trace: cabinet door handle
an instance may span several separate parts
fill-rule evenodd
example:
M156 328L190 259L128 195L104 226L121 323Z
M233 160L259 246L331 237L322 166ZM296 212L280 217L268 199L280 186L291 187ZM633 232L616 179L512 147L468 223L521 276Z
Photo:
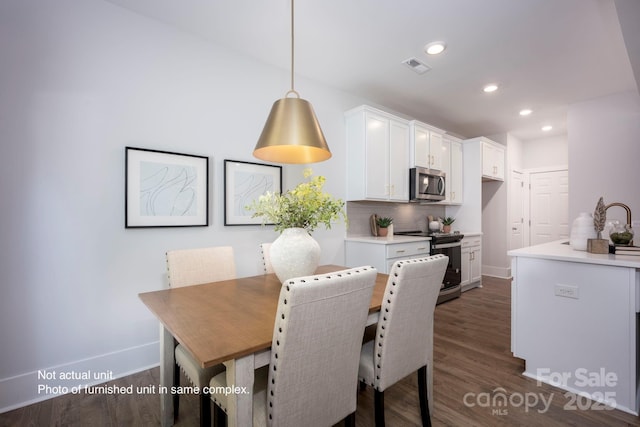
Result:
M427 250L427 248L425 247L421 247L417 248L417 250Z
M403 253L406 251L404 250L396 250L396 253Z

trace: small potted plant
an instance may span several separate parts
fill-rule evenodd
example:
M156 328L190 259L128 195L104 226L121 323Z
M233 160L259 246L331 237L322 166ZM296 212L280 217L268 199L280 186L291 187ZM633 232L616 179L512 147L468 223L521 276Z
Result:
M379 217L377 220L378 232L378 236L384 237L387 236L388 232L388 227L393 223L393 219L389 217Z
M446 217L442 220L443 228L443 232L446 233L450 233L451 231L451 225L455 222L455 218L451 217Z

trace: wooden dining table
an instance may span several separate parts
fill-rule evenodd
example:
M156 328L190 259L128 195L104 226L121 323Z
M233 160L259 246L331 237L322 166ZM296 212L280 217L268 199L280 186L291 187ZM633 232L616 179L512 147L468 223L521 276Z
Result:
M239 392L230 394L227 411L229 426L251 426L252 420L254 369L270 364L270 350L281 283L274 273L138 294L140 299L160 321L160 375L161 421L163 426L172 426L174 421L172 391L175 360L173 352L177 341L190 352L203 368L225 363L228 385L234 385ZM386 274L378 273L370 305L367 325L376 324L388 278ZM330 273L348 268L336 265L324 265L317 269L316 274Z

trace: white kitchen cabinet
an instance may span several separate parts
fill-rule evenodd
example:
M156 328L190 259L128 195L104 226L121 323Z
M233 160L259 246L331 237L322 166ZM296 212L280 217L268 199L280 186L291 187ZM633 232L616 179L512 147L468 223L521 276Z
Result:
M482 141L482 178L492 180L504 181L505 175L505 151L504 147L492 141L486 139Z
M481 243L482 238L478 235L465 235L461 242L462 246L461 251L461 286L463 292L472 288L481 286L482 279L481 268Z
M408 121L377 109L367 106L362 106L345 113L347 136L347 200L361 200L408 201L409 169L409 126Z
M392 240L385 241L380 239L371 238L369 239L364 238L360 239L348 239L345 243L345 251L346 263L348 267L356 267L364 265L371 265L376 268L379 272L387 274L395 262L399 260L429 256L430 250L430 241L426 239L400 242Z
M443 169L443 135L445 131L415 120L410 122L410 159L411 167L420 167L439 170Z
M451 173L451 144L449 139L444 138L441 145L442 149L442 154L441 171L445 173L445 199L438 203L445 204L449 204L451 197L450 177Z
M451 159L451 163L449 175L447 175L447 186L449 189L449 204L462 204L463 190L462 184L463 182L463 174L464 166L462 158L462 143L459 141L451 141L450 155Z
M448 136L445 136L442 144L443 160L442 158L443 170L446 174L446 184L445 199L442 203L453 205L462 203L463 199L463 162L462 145L459 139Z
M568 391L574 396L579 396L594 409L596 401L600 409L616 409L637 414L640 410L640 388L638 384L639 357L638 353L640 298L640 256L603 255L574 250L569 246L557 241L509 251L513 280L511 284L511 350L515 356L525 361L523 375Z

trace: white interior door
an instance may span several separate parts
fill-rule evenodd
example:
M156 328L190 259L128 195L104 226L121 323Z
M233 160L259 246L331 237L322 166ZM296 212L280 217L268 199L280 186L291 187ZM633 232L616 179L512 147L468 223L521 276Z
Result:
M509 204L510 232L509 249L512 250L526 246L525 237L525 206L526 192L523 173L516 171L512 171L511 175Z
M568 206L568 170L563 170L545 172L531 173L530 178L531 187L530 194L530 203L531 225L530 234L531 246L560 239L568 239L569 235Z

